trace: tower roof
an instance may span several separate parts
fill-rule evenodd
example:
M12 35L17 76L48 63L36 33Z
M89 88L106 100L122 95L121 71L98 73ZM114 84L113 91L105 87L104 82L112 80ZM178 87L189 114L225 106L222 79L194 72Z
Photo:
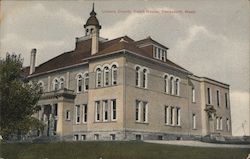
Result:
M100 29L101 29L101 25L99 23L98 19L96 17L97 14L96 13L94 10L94 2L93 5L91 13L90 11L90 16L87 21L85 25L84 26L85 29L87 26L93 25L99 28Z

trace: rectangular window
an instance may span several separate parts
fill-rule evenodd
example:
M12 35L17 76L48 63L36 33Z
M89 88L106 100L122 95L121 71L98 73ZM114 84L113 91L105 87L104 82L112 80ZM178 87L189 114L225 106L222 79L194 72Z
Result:
M85 90L86 92L89 88L89 78L86 78L85 81Z
M54 104L54 115L57 116L58 114L58 104Z
M161 49L159 47L157 50L157 59L160 59Z
M136 121L138 121L139 123L140 119L140 101L136 100L136 108L135 115Z
M78 79L77 86L78 84L78 90L77 91L78 93L82 91L82 79L80 79L82 78Z
M220 126L219 117L216 117L216 130L219 130Z
M117 73L117 68L113 68L113 72L111 73L113 73L112 78L112 84L115 85L117 84L117 77L118 71Z
M79 124L80 122L80 105L76 105L76 124Z
M99 134L94 134L94 140L99 140Z
M225 105L227 109L228 107L228 95L229 94L225 93Z
M143 102L143 122L148 122L148 106L147 102Z
M220 121L220 130L223 130L223 121L221 116Z
M87 121L87 104L84 104L83 107L83 123L86 123Z
M192 128L195 129L196 129L196 114L192 114Z
M111 140L116 140L116 138L115 134L110 134Z
M165 118L165 124L167 124L168 126L169 122L169 107L167 106L165 106L165 114L164 112L165 116L164 120Z
M70 120L71 116L70 118L70 110L66 110L66 120Z
M229 132L230 130L230 122L228 118L226 120L227 131Z
M101 87L101 71L98 71L97 74L97 87Z
M84 134L85 135L81 135L81 140L86 140L86 135Z
M80 135L76 134L74 136L74 141L78 141L79 140L79 136Z
M182 124L180 123L181 121L181 113L180 108L176 108L176 124L179 126Z
M170 125L174 125L174 107L171 107L170 114Z
M117 116L117 109L116 111L117 108L116 103L116 99L112 99L114 100L111 100L111 118L113 121L116 120Z
M103 102L103 121L108 121L108 102L109 101L105 100Z
M163 54L162 59L164 61L166 61L166 50L163 50Z
M105 75L104 80L105 78L105 84L104 82L105 86L108 86L109 84L109 70L105 70L104 73L104 77Z
M219 108L220 104L220 94L219 90L216 91L217 101L217 105Z
M95 104L95 119L96 123L98 121L100 121L100 101L96 101Z
M154 47L154 58L157 58L157 47Z
M196 102L196 98L195 95L196 97L195 91L194 87L193 89L192 87L192 101L193 103Z
M211 104L211 92L210 88L207 88L207 94L208 104Z

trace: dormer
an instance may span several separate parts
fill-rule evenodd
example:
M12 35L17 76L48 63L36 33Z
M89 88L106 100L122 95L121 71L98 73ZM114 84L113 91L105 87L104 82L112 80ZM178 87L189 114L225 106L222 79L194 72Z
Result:
M167 60L167 52L168 48L165 46L159 43L154 40L153 40L150 36L145 39L140 40L136 42L136 45L140 48L144 50L146 54L150 55L149 56L158 60L165 61Z

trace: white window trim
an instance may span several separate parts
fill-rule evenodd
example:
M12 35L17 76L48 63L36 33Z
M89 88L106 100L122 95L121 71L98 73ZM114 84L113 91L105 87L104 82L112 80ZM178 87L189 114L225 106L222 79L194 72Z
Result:
M212 105L213 101L212 103L212 91L210 87L207 87L207 104ZM210 100L208 99L210 96ZM209 100L210 102L211 103L208 102ZM209 92L208 90L209 88ZM208 96L208 94L209 94L209 95Z
M217 90L216 93L216 101L217 99L216 103L219 108L221 106L220 95L221 97L220 90ZM218 96L217 94L218 91Z
M221 116L220 119L220 130L223 130L223 120Z
M83 104L83 105L82 109L83 107L82 112L82 119L83 117L82 121L83 123L87 123L88 113L88 108L87 104ZM85 110L87 110L86 115L87 117L85 122Z
M164 92L168 94L169 94L169 76L170 75L166 74L164 76L164 85L165 87L164 90L165 88Z
M176 113L177 119L176 124L177 126L181 126L181 108L179 107L176 108Z
M82 87L82 83L81 86L81 91L79 91L79 80L84 80L83 79L83 77L82 73L78 73L76 76L77 84L77 93L78 93L82 92L83 88ZM83 82L84 81L82 81L82 82Z
M76 105L75 108L75 112L76 116L75 120L76 118L75 122L76 124L80 124L80 105ZM78 117L78 107L79 109L79 121L77 121Z
M178 96L180 96L180 80L181 82L180 78L176 77L174 81L175 81L175 90L174 94ZM177 88L177 93L176 91ZM176 88L176 86L177 86L177 87Z
M135 78L136 82L138 80L138 84L136 83L136 86L139 87L141 86L141 66L137 65L135 66L136 76L135 75L136 80ZM138 79L137 78L136 75L137 77L137 72L138 74ZM138 67L138 71L137 69Z
M194 87L192 89L192 102L195 103L196 101L196 91Z
M143 81L142 82L142 87L145 89L149 88L148 87L148 77L150 72L148 68L147 67L143 67L142 70L142 75L144 76L145 73L145 86L143 86L144 81ZM142 81L143 79L142 77ZM145 72L144 73L144 71L145 71Z
M70 110L66 110L66 112L65 117L68 122L69 120L70 122L71 118ZM68 113L68 118L67 116Z
M97 67L95 71L96 81L95 80L96 84L96 88L102 87L102 69L99 67ZM99 80L98 79L100 73L100 86L98 83ZM99 71L98 72L98 70L99 70Z
M65 88L65 79L62 75L59 79L59 89L61 89Z
M169 111L169 106L165 106L165 110L166 108L165 112L166 110L165 114L166 112L165 117L166 123L164 124L169 125L170 124L169 121L170 123L169 118L169 114L170 116Z
M109 86L110 84L110 76L109 78L110 74L110 70L108 66L105 66L103 69L103 86ZM107 80L105 79L108 78ZM108 69L105 69L106 68ZM106 75L106 73L107 73L107 74ZM107 83L107 84L106 85L106 83Z
M219 130L220 128L220 124L219 117L216 117L216 130Z
M138 119L137 118L136 122L140 122L141 120L141 101L137 100L136 101L136 110L138 106ZM137 104L138 102L138 105Z
M100 108L101 102L99 101L95 101L95 122L99 122L100 120ZM97 119L98 115L99 114L99 119ZM99 112L97 111L99 110ZM98 108L99 106L99 109Z
M83 80L82 88L83 86L82 91L87 92L88 90L86 88L86 80L88 79L89 80L89 76L88 72L85 72L82 77L83 77L82 81ZM88 88L89 86L89 82L88 83Z
M116 121L117 119L117 100L116 99L112 99L111 102L111 121ZM116 104L116 110L115 108L116 112L116 117L114 120L114 114L113 113L114 107L113 103L114 105L114 100Z
M172 111L172 117L171 115L172 121L172 126L176 125L175 124L175 107L171 107L173 108Z
M171 86L170 94L172 95L176 94L174 92L175 90L175 86L174 88L175 84L175 80L174 76L170 76L170 78L169 82ZM171 81L171 79L172 79L172 80Z
M108 112L109 108L108 105L109 107L108 100L103 100L102 102L103 116L103 122L107 122L108 120L108 114L109 110ZM105 119L106 105L107 107L107 119Z
M194 112L192 115L192 127L193 129L197 129L196 122L196 114Z
M111 68L111 85L117 85L118 72L118 68L117 65L113 64ZM115 70L116 72L116 79L113 77L115 77L114 74ZM115 82L116 82L116 83L115 84Z
M145 121L143 118L144 121L142 122L147 123L148 123L148 103L146 102L142 102L143 106L144 109L145 107ZM142 113L144 113L143 111Z

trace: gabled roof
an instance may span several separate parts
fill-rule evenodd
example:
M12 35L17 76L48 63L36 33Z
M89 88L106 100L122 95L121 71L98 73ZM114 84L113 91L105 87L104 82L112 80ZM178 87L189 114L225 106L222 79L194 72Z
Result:
M149 36L147 38L137 41L136 42L136 43L138 46L146 44L152 44L157 45L163 48L168 49L170 49L165 46L154 40Z
M54 70L79 64L83 63L85 61L90 58L94 58L100 55L111 54L109 53L115 52L121 50L125 50L132 53L146 57L150 58L154 57L145 52L145 50L138 47L138 44L142 44L144 40L144 42L149 42L147 41L155 42L153 39L149 38L142 40L138 41L134 41L134 40L127 36L123 36L115 39L103 42L99 42L99 52L93 55L91 55L91 39L84 40L82 41L76 42L76 46L75 50L61 54L36 67L35 72L31 75L34 75L48 72ZM165 62L160 60L154 59L155 60L159 61L159 63L163 63L174 67L182 70L186 72L188 72L188 71L176 64L169 60Z

